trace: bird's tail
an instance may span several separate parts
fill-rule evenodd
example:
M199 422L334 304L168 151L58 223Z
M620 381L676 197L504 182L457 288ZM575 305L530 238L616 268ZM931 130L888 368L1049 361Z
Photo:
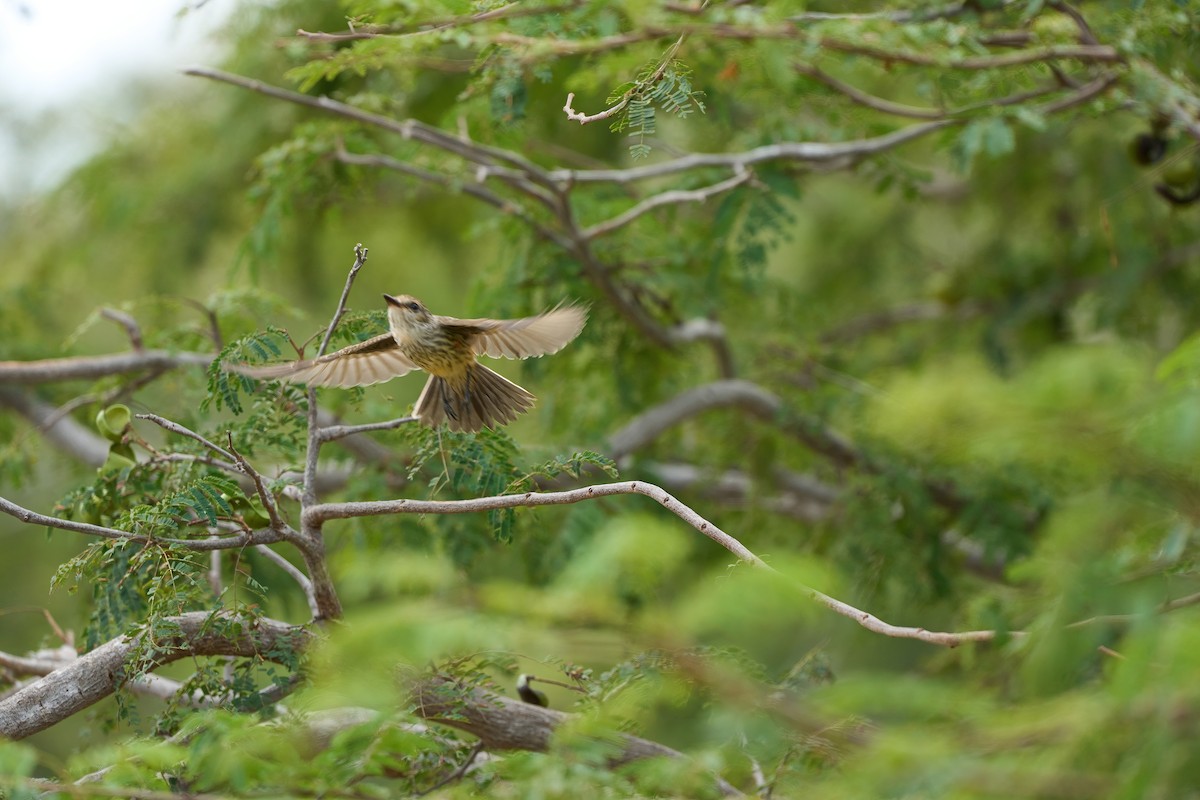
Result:
M483 365L476 363L471 366L463 380L448 380L431 374L416 403L414 413L424 424L435 428L445 420L452 431L477 432L484 427L492 428L510 422L533 406L535 401L534 396L521 387Z

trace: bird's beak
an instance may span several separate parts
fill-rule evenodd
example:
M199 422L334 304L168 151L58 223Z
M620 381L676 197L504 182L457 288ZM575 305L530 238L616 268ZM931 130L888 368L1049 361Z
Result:
M399 301L394 297L388 294L384 293L383 296L385 301L388 305L397 306L401 305Z

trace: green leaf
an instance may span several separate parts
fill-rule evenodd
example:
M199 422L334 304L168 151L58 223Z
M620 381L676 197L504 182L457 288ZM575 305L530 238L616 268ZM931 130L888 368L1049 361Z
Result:
M131 423L132 415L130 409L122 404L114 404L100 410L96 418L96 427L103 436L113 442L120 442L129 428Z

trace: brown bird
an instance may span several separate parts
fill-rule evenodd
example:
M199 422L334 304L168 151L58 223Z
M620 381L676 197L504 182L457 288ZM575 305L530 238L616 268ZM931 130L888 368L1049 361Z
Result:
M511 320L462 319L432 314L419 300L409 295L393 296L385 294L390 331L316 359L264 366L228 365L229 369L254 378L275 379L318 386L352 387L382 382L420 368L430 375L413 411L422 423L434 428L446 420L451 430L472 432L510 422L535 404L534 395L476 361L476 356L527 358L558 352L579 334L587 318L582 306L562 305L537 316Z

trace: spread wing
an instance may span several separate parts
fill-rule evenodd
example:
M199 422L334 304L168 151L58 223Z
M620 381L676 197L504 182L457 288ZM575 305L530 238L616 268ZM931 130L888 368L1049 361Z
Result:
M349 387L379 383L405 374L419 368L401 353L392 334L388 332L316 359L264 366L225 365L226 369L255 378L301 383L317 386Z
M472 346L475 354L516 359L540 356L557 352L577 336L586 322L587 311L581 306L560 306L540 315L512 320L468 319L463 320L439 316L439 321L446 325L462 328L473 335Z

